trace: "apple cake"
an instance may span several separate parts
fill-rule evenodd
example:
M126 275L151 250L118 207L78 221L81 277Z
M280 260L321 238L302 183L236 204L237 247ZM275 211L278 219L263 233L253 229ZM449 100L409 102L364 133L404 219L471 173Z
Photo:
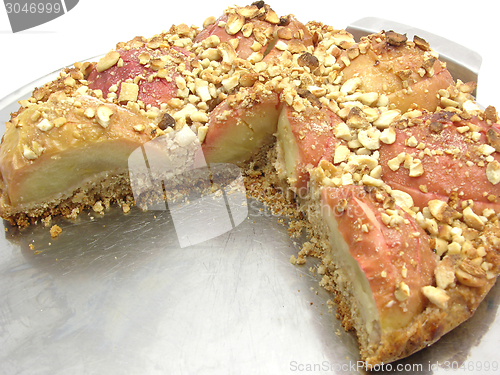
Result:
M455 81L438 55L424 39L384 31L355 40L349 32L316 22L301 23L292 15L279 17L265 2L258 1L250 5L229 7L220 18L208 17L201 28L180 24L150 38L138 37L118 45L97 62L77 63L61 72L59 78L36 89L10 118L0 148L0 214L10 224L22 227L58 214L72 218L87 207L101 211L114 202L123 205L135 204L148 195L147 185L131 181L129 160L134 151L152 142L173 161L189 162L193 172L200 165L225 163L239 166L244 174L248 193L267 202L272 207L289 206L311 235L311 242L297 256L300 264L307 255L320 258L321 285L333 293L343 326L357 335L361 358L367 366L401 359L427 346L470 317L496 281L500 264L500 202L500 125L495 107L479 108L472 95L476 83ZM162 184L178 183L175 162L169 172L158 177Z

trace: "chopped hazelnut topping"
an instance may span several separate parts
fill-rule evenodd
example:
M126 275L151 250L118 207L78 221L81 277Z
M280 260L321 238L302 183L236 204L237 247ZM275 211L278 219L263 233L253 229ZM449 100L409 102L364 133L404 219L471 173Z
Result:
M436 282L438 287L444 290L455 282L455 272L453 268L448 263L443 261L438 264L435 270Z
M237 13L231 13L225 26L225 30L229 35L233 35L239 32L245 23L245 17L244 17Z
M410 289L408 285L404 282L400 282L397 286L395 291L394 294L397 300L402 302L408 299L410 295Z
M217 19L213 16L209 16L211 17L206 18L203 23L203 28L206 28L211 25L215 24L216 20Z
M404 152L399 154L396 157L390 160L389 160L387 164L392 171L396 171L400 168L401 162L402 164L405 160L405 158L406 154Z
M274 11L270 9L267 13L265 19L268 22L274 24L278 24L280 23L280 19Z
M455 269L455 274L457 279L461 284L472 287L483 287L486 283L486 272L480 266L473 264L469 259L464 259L460 264L459 268Z
M337 164L343 162L347 160L350 154L350 150L347 146L341 145L336 148L334 156L334 164Z
M30 160L34 160L38 158L38 155L31 149L28 146L24 145L23 146L23 155L26 159Z
M494 161L488 163L488 164L486 168L486 176L488 180L488 181L494 185L498 184L500 181L500 164L498 161L494 160Z
M485 224L481 218L476 214L474 212L471 207L468 207L463 210L463 217L466 224L473 228L477 230L483 230L485 226Z
M389 31L385 33L386 41L386 42L392 46L394 46L398 47L406 44L407 39L406 35L400 34L393 31Z
M119 102L132 101L137 101L138 96L139 92L139 87L137 84L133 83L122 82L121 84L121 88L120 93L118 100Z
M421 48L422 50L426 51L430 50L430 46L428 42L424 39L416 35L415 35L413 39L413 41L417 47Z
M374 128L369 128L371 129L359 131L358 135L358 139L361 144L366 148L369 150L376 150L380 148L380 141L379 143L380 136L380 132L378 129Z
M394 128L392 127L391 127L384 129L381 133L380 137L380 141L384 143L389 145L394 143L396 140L396 132Z
M498 115L495 107L491 106L489 106L484 110L485 119L494 123L496 123L498 120Z
M440 200L431 200L428 204L429 210L432 216L438 220L446 223L451 224L453 220L461 217L461 214L459 213L444 202Z
M111 118L111 117L114 113L112 109L107 106L103 105L102 105L97 108L96 114L97 120L97 121L103 128L107 128L109 125Z
M297 62L299 66L308 67L313 71L315 69L319 67L319 61L317 57L308 52L307 52L303 54L298 58Z
M54 125L56 128L60 128L62 126L67 123L67 119L64 117L61 117L57 118L53 121Z
M426 298L428 298L430 302L437 306L437 307L441 309L445 309L447 308L447 304L450 298L448 294L443 290L439 288L437 288L433 286L426 286L422 287L422 292Z
M388 110L384 112L383 112L378 119L373 122L373 126L374 125L379 128L384 129L388 127L400 117L401 115L399 110Z
M420 159L413 159L410 164L409 171L409 176L412 177L417 177L421 176L424 172L423 165Z
M500 152L500 136L498 131L493 128L491 128L487 130L486 134L488 145L492 146L495 150L495 151Z
M53 122L52 124L48 119L44 119L36 125L37 128L45 132L51 130L54 126Z
M114 51L109 51L105 56L100 59L96 66L97 73L98 72L102 72L113 66L117 63L120 58L120 54L118 52Z
M93 108L90 107L88 108L84 111L84 115L88 118L94 118L95 114L95 112Z

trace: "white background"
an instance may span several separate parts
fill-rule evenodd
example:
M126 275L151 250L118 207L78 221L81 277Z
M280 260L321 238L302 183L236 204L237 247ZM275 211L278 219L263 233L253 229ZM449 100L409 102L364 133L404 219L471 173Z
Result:
M29 83L64 66L102 54L113 48L117 42L129 40L138 35L148 37L167 29L173 24L183 23L200 26L208 15L219 16L226 7L235 3L193 0L187 1L156 1L150 0L128 1L81 0L77 6L65 15L50 22L19 33L12 33L4 5L0 3L0 99ZM484 105L495 105L500 111L500 97L496 91L499 83L497 67L500 62L500 45L498 38L499 14L493 1L430 1L424 0L408 3L401 1L318 1L314 0L282 1L275 0L269 2L278 15L295 14L298 19L304 23L310 20L319 21L343 29L352 22L364 17L379 17L407 24L423 29L459 43L479 53L483 58L478 85L477 100ZM237 5L248 5L242 2Z

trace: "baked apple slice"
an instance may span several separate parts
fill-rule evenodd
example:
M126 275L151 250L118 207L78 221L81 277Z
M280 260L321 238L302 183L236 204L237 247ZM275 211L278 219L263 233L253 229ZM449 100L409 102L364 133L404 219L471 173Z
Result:
M250 88L241 88L237 94L230 95L211 112L208 123L208 129L202 147L207 163L241 163L248 160L268 145L273 144L281 105L278 94L268 90L260 83Z
M313 37L310 31L299 21L292 15L281 17L280 22L274 29L272 48L268 48L264 59L265 61L276 60L280 58L284 51L288 51L292 54L300 54L311 51L314 48Z
M265 2L257 2L248 6L230 8L218 19L212 18L205 21L205 27L195 39L195 42L204 43L206 47L216 48L219 43L230 43L234 48L237 56L255 63L265 60L279 57L286 49L292 53L297 53L306 51L308 47L313 45L311 32L291 14L280 18ZM211 55L207 51L207 56Z
M123 104L130 102L142 103L143 107L152 106L160 108L162 104L177 96L179 90L186 89L178 84L175 78L183 78L178 70L181 63L185 69L191 70L189 53L179 48L169 46L166 42L155 49L149 48L144 42L138 40L129 42L132 46L111 51L104 56L94 67L87 79L89 88L95 90L101 90L104 98L112 98L116 102Z
M442 111L411 120L393 128L396 140L391 144L382 144L380 150L380 164L382 168L384 181L393 188L407 192L412 196L416 206L421 208L426 207L429 201L439 199L450 203L460 210L462 209L461 201L474 200L473 210L480 216L485 208L491 208L499 212L500 206L497 200L500 193L500 156L499 152L500 124L490 124L476 117L463 115L466 119L454 113Z
M337 265L330 269L332 279L343 292L339 309L347 326L355 326L360 344L362 356L368 358L367 363L381 354L377 350L387 350L387 337L397 332L400 340L412 330L406 330L414 319L425 309L429 302L422 292L422 287L434 285L434 272L437 262L437 257L431 249L428 236L412 217L399 207L382 191L372 188L351 185L338 188L326 187L321 190L321 215L326 224L327 236L331 245L331 253L325 254L323 262L327 267L332 264ZM389 357L400 358L410 353L404 353L406 345L399 345L400 352L394 352ZM404 340L411 341L411 337L405 336ZM323 282L330 282L328 275Z
M252 5L244 7L236 7L227 9L225 13L217 19L213 18L205 20L204 28L195 39L195 42L204 42L208 47L212 46L217 47L218 43L229 42L232 44L238 56L243 59L247 59L251 57L257 62L262 60L268 47L273 40L273 36L275 25L279 23L280 19L272 9L266 4Z
M406 36L390 31L364 37L359 44L350 48L339 57L338 62L343 68L343 78L344 82L354 78L357 82L358 90L364 92L373 92L387 97L387 106L391 105L403 112L407 111L413 104L430 111L434 111L441 104L438 91L454 84L453 78L442 62L438 60L437 56L423 39L415 37L413 42L407 41Z
M284 105L279 118L277 134L278 171L281 179L285 179L290 186L296 189L306 188L309 180L309 169L316 167L321 160L333 161L336 148L344 142L334 136L334 130L342 121L337 115L325 107L321 109L307 104L304 111L299 112L289 105Z
M15 119L15 123L9 123L0 149L0 168L2 188L1 205L1 215L15 224L22 226L28 224L32 219L44 214L71 214L72 210L93 203L94 194L109 200L122 198L131 192L124 188L127 174L127 162L129 154L138 147L152 138L150 121L147 117L136 114L124 108L87 96L67 97L62 91L51 95L47 103L33 104L24 109ZM74 193L78 188L81 193ZM63 202L70 197L69 201Z

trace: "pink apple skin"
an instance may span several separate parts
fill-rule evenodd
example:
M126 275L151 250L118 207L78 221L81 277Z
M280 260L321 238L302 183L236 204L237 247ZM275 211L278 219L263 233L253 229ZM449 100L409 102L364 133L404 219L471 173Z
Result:
M284 52L275 46L277 43L282 42L287 45L288 50L294 53L306 52L308 47L313 46L313 37L307 28L292 15L288 15L287 18L287 24L285 25L275 27L274 35L273 48L265 55L264 61L269 62L275 59L279 59Z
M278 94L262 89L259 85L251 88L241 88L238 94L229 96L210 113L208 125L208 131L204 140L202 147L207 163L241 163L247 160L257 153L262 147L273 142L281 106Z
M331 232L331 236L341 235L347 245L349 253L356 261L368 280L379 314L382 330L388 331L404 327L425 308L427 301L421 291L421 287L434 284L433 274L437 263L436 256L431 249L428 236L412 217L400 210L404 220L396 228L389 228L382 221L381 216L382 204L377 201L374 193L367 192L363 187L350 185L339 188L322 188L322 213L326 220L335 219L338 233ZM409 296L403 301L397 299L395 295L396 288L403 281L409 288Z
M255 37L252 35L248 37L244 37L241 31L233 35L227 33L224 27L218 26L220 22L226 23L228 19L228 15L224 14L216 20L216 22L202 30L195 39L195 42L200 42L213 35L215 35L219 38L221 42L228 42L233 39L237 39L239 40L237 48L235 50L238 56L243 59L247 59L253 52L261 52L263 55L268 45L268 44L263 45L261 49L254 51L251 47L256 41ZM255 19L251 21L254 28L263 32L270 27L274 28L274 25L267 22Z
M432 65L431 55L426 55L422 49L411 45L396 47L389 45L385 42L378 42L371 36L369 47L367 51L350 61L349 66L344 67L343 72L345 80L355 77L360 77L362 81L360 89L366 92L374 92L387 95L390 103L403 112L407 111L412 104L417 104L420 108L430 111L435 111L440 104L437 94L440 89L446 89L454 83L452 76L437 58ZM429 64L429 71L433 70L433 74L429 75L423 67L425 64ZM339 64L344 65L341 58L346 57L347 51L339 59ZM405 81L409 88L409 93L405 87Z
M300 113L295 111L292 107L284 104L278 123L278 143L284 154L284 160L288 183L293 187L299 189L306 188L309 180L309 174L308 169L316 167L321 160L333 161L335 149L344 142L333 135L334 128L343 121L334 113L325 107L320 110L312 107L307 107L306 111Z
M238 56L243 59L247 59L255 52L261 53L265 61L280 57L283 51L275 47L276 42L282 41L287 44L292 44L292 48L306 48L313 45L313 37L304 25L295 19L293 15L287 16L287 24L282 26L258 19L246 20L252 24L254 29L268 36L268 43L264 43L260 49L252 48L257 41L254 33L247 37L240 31L233 35L228 34L224 27L218 26L221 21L223 25L228 19L228 15L225 14L218 18L215 23L202 30L195 39L195 42L200 42L213 35L217 36L221 42L228 42L233 39L238 39L238 45L235 50ZM284 39L279 37L287 34L292 37Z
M430 200L437 199L447 201L452 191L457 188L459 201L470 199L474 201L473 211L481 215L484 208L493 208L496 212L500 212L500 202L492 201L492 196L496 197L500 196L500 184L494 185L487 179L485 157L478 155L477 146L487 143L486 132L494 132L500 138L499 124L495 124L491 126L474 116L471 120L464 120L457 122L451 122L452 113L441 112L434 114L429 114L422 117L422 124L402 129L396 129L396 140L394 144L388 145L383 144L380 150L380 164L382 168L384 181L394 189L402 190L412 195L415 205L420 208L425 207ZM387 162L403 152L421 160L425 172L419 177L410 177L408 169L404 168L402 163L398 170L392 171ZM421 155L422 150L404 145L405 141L413 135L419 143L422 142L431 153L440 150L445 151L440 155ZM475 143L469 138L470 132L461 134L457 129L466 126L475 126L480 135L479 142ZM500 156L499 152L493 152L492 157L500 163ZM437 127L443 126L440 132L432 131ZM477 166L482 159L484 166Z
M177 87L174 78L180 74L176 70L177 64L170 66L168 64L164 67L167 70L169 79L161 78L156 76L151 80L147 80L150 75L158 73L158 70L153 70L149 64L140 64L139 59L140 54L146 52L152 56L151 60L167 55L170 59L174 59L184 63L187 69L191 69L187 52L179 48L160 48L153 50L142 47L140 48L131 48L130 50L118 49L120 56L123 61L123 66L119 67L117 64L101 72L97 71L96 66L91 72L88 78L89 88L94 90L98 89L102 90L104 99L108 95L111 86L117 85L117 89L116 93L118 99L121 91L121 83L130 79L132 83L138 77L144 77L137 82L139 88L139 92L137 100L143 102L145 106L149 105L159 107L177 95Z

